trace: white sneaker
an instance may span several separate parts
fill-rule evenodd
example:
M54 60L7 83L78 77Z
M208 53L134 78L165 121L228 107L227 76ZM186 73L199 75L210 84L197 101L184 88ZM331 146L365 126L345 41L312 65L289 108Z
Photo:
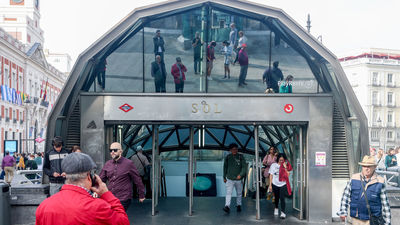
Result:
M209 80L214 80L209 76L206 78Z
M279 209L277 208L275 208L274 212L274 216L278 216L279 214Z
M286 218L286 214L285 213L281 211L280 217L281 219L285 219Z

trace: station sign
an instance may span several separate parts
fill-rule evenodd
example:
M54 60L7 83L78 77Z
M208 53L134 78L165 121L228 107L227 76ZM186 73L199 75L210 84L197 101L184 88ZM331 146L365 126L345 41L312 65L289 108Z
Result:
M228 121L232 122L237 121L243 122L250 121L309 121L309 98L304 96L298 97L263 97L211 96L183 96L179 97L173 96L104 96L104 119L115 121L127 120L132 121Z

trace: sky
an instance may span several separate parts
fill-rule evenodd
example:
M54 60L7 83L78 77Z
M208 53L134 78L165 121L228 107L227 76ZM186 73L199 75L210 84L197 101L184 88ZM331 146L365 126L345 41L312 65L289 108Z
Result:
M400 49L400 31L397 16L400 10L400 0L301 0L251 0L255 2L282 9L299 24L305 27L308 13L311 17L311 34L317 37L321 35L324 45L332 52L337 55L346 55L346 53L365 48L375 48ZM55 53L68 53L72 58L74 63L79 55L93 43L136 8L163 1L158 0L70 0L41 0L40 6L41 20L41 27L44 31L45 42L44 47Z

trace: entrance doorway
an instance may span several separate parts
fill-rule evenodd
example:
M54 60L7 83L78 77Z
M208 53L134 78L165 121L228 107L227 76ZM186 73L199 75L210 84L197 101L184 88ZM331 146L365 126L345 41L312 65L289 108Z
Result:
M152 159L152 204L151 211L153 216L164 209L159 205L160 197L180 197L187 206L187 215L191 216L196 215L199 210L207 210L202 206L206 200L204 196L214 196L221 199L220 204L209 210L221 210L224 205L225 189L222 177L223 160L226 155L230 143L237 143L239 147L239 152L244 155L248 165L248 172L244 184L244 197L250 198L253 192L256 199L254 208L245 211L255 213L255 219L261 219L266 217L266 213L262 211L263 206L259 204L265 204L264 195L260 196L263 187L262 162L263 158L267 153L270 146L276 147L278 151L286 154L293 168L290 178L293 191L293 199L288 201L293 204L286 208L292 208L292 214L300 219L306 219L306 156L306 124L230 124L225 122L221 124L215 122L211 124L207 123L198 124L138 124L134 123L124 124L106 124L107 136L107 145L114 141L120 142L125 150L124 155L129 149L135 150L137 146L142 146L144 150Z

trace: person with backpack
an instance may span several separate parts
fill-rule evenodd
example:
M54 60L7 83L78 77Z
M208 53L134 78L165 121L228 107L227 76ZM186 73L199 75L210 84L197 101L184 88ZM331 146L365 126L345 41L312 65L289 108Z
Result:
M152 195L150 180L151 166L151 165L148 159L144 153L143 150L142 146L138 145L136 150L136 154L135 154L130 158L136 167L138 171L144 185L146 189L146 193L145 198L150 199L151 199ZM136 190L136 188L134 188L134 193Z
M226 183L226 197L225 206L223 209L226 213L230 214L230 208L232 193L235 187L237 195L236 202L237 212L241 212L243 183L242 184L243 179L246 175L247 165L243 155L238 153L238 146L235 142L229 145L229 149L231 153L226 156L224 160L223 175L224 183Z

